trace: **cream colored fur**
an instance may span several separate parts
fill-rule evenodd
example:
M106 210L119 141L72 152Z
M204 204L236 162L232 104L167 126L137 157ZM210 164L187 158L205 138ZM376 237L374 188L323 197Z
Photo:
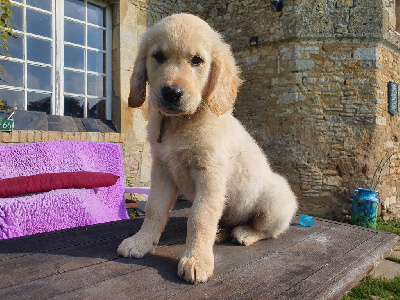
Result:
M249 245L263 238L275 238L287 229L297 209L297 201L286 180L272 171L266 158L259 146L232 115L232 107L241 81L230 48L214 30L198 17L187 14L177 14L164 19L148 30L144 35L135 64L131 80L130 107L138 107L145 101L146 83L149 83L149 111L148 138L151 145L152 159L151 192L147 203L145 220L139 232L123 241L117 250L121 256L139 258L154 251L179 192L183 193L193 203L188 216L186 249L179 263L178 274L189 282L204 282L213 275L214 267L213 247L219 223L232 229L231 235L240 244ZM183 94L177 107L167 106L160 91L165 85L182 88ZM166 116L161 143L157 143L163 115ZM194 56L201 57L202 62L196 66ZM161 52L165 60L157 61Z

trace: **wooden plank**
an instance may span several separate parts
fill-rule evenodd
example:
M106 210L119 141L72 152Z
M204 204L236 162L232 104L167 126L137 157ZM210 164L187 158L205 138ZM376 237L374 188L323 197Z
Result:
M378 231L374 236L350 251L343 256L338 256L324 268L314 274L308 278L299 285L292 288L292 290L285 293L285 297L293 296L297 297L312 296L315 299L340 299L366 275L370 272L377 262L390 254L391 250L399 242L399 237L393 234L386 234ZM317 288L311 296L308 290L306 286L311 283L320 285L318 290Z
M298 216L288 231L275 240L264 240L247 247L229 243L218 244L214 247L215 257L215 275L207 283L196 285L186 283L177 276L177 264L185 248L186 226L186 218L171 218L155 255L136 260L117 257L115 251L120 241L140 227L141 220L130 220L83 228L61 231L49 236L45 234L1 242L0 281L0 299L22 299L43 298L66 299L124 299L128 298L149 299L171 298L182 299L194 298L237 299L261 298L266 299L304 299L336 298L344 293L346 289L365 274L366 270L391 248L399 238L376 231L315 218L314 227L306 228L298 225ZM3 249L4 244L10 253L16 250L20 257L8 257ZM28 246L32 242L33 248L41 250L36 253ZM71 244L61 244L65 236ZM50 245L40 246L44 241L48 241ZM79 243L73 243L75 238ZM22 247L24 252L18 252Z
M5 240L1 241L0 254L0 261L31 254L33 253L46 252L55 249L62 248L87 242L93 240L100 240L109 238L111 236L127 236L139 230L143 221L142 217L132 220L127 220L116 222L100 224L56 231L29 236Z
M143 222L143 218L137 218L133 219L125 220L120 221L87 226L44 233L23 237L16 238L0 241L1 245L0 250L0 261L20 257L34 253L47 252L51 250L68 247L81 244L82 243L86 244L91 241L102 240L110 238L111 236L125 238L133 234L139 230ZM176 227L182 227L186 219L178 218L174 218L169 221L166 231Z
M99 232L102 236L100 239L95 237L85 242L68 244L63 247L47 248L46 250L28 255L22 255L12 259L3 260L0 265L0 288L10 287L34 280L38 278L45 278L54 275L81 268L86 268L93 265L97 265L103 262L118 259L116 252L118 246L122 240L131 234L103 236L104 232ZM180 226L176 226L177 219L171 221L159 243L161 246L176 243L183 242L185 238L186 229L182 220L179 220ZM31 265L37 266L37 272L31 272Z
M39 296L45 294L49 297L53 297L48 288L48 280L57 277L56 281L52 282L52 290L68 292L66 286L73 289L74 293L86 298L89 288L91 295L96 295L96 290L102 291L102 298L105 290L124 289L120 287L118 281L132 277L135 283L135 290L140 290L140 284L159 289L163 285L162 293L176 293L182 289L182 282L176 275L178 261L184 250L183 242L186 234L185 223L181 222L183 231L179 234L168 227L161 240L168 240L169 244L177 242L181 244L158 248L155 255L144 259L136 260L128 259L129 264L121 263L127 259L117 259L102 262L91 257L97 255L88 255L88 253L82 253L75 249L73 255L78 257L74 263L70 258L58 255L47 259L47 263L42 263L39 268L46 273L35 274L40 280L33 279L24 284L17 284L3 296L8 296L24 297L18 291L29 291L30 296ZM285 246L289 247L314 234L328 230L332 225L308 228L300 227L295 225L291 234L287 233L280 239L270 241L271 249L266 249L262 242L254 244L253 251L247 251L248 248L232 244L215 246L219 249L223 249L223 251L216 250L216 275L223 272L237 268L237 264L246 264L265 255L266 251L272 253ZM163 270L163 275L168 273L171 278L175 278L172 285L153 275L154 269L148 270L141 270L150 261L154 264L153 260L158 262L156 270ZM117 244L99 250L99 252L110 252L114 254ZM82 281L76 281L77 277L86 278ZM304 237L301 232L306 232L308 236ZM97 248L106 245L94 245ZM233 252L235 257L228 257ZM101 286L96 286L96 280ZM37 260L44 259L38 256ZM145 294L148 289L142 290ZM231 259L235 264L229 263ZM22 265L30 262L24 261ZM170 264L171 258L174 263ZM80 269L76 266L82 265ZM90 274L97 274L96 277ZM180 240L176 237L180 235ZM110 287L102 287L110 285Z
M309 237L301 242L286 248L283 248L270 255L266 255L258 259L254 259L251 263L238 268L234 272L225 269L223 273L229 275L217 277L211 280L208 286L200 287L195 290L177 294L174 297L185 299L200 295L205 297L210 294L217 299L222 299L225 297L235 299L251 299L259 297L266 299L275 299L280 297L281 293L302 282L329 264L333 257L337 257L342 258L347 251L369 239L374 233L365 231L364 234L359 234L355 236L346 234L349 233L357 232L357 229L351 226L343 225L336 225L330 229ZM320 283L309 282L307 286L308 294L319 287ZM235 249L230 256L230 260L235 259L234 254L241 255ZM324 277L319 277L323 282L330 278ZM335 247L332 245L341 245L341 247ZM240 286L236 282L241 282ZM245 289L241 288L246 285Z

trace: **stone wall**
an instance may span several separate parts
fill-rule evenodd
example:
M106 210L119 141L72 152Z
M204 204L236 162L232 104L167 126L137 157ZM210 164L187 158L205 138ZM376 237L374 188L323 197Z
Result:
M301 211L320 216L339 219L349 214L352 198L352 190L358 187L375 188L381 192L382 213L387 218L400 214L397 183L400 164L399 149L398 116L390 116L387 109L387 81L399 81L399 55L400 41L396 27L396 0L286 0L282 12L274 11L269 1L243 0L227 1L223 0L203 1L198 0L142 1L120 1L130 6L123 19L120 11L121 23L125 22L132 31L128 34L120 34L130 40L133 34L136 45L146 27L165 16L178 12L189 12L200 16L220 32L231 46L245 81L240 91L234 112L266 152L274 169L283 174L289 179L301 203ZM144 128L146 116L145 109L128 110L125 120L134 120L128 130L134 129L126 144L137 146L136 154L126 156L128 165L134 165L131 178L135 183L142 184L148 177L150 166ZM124 63L119 63L123 70L121 100L126 101L128 93L128 84L135 53L125 51ZM258 45L252 47L249 42L251 37L258 37ZM121 46L129 40L120 40Z
M199 15L225 36L226 41L231 44L245 82L241 89L235 109L235 113L266 152L274 168L289 179L301 202L301 211L321 216L340 219L350 212L352 190L358 187L375 188L381 192L382 211L386 218L399 214L397 184L399 162L398 151L398 116L390 117L387 108L387 82L399 80L398 54L399 41L396 30L395 1L349 0L286 0L282 12L275 12L269 1L242 0L232 1L181 1L181 9ZM251 47L249 41L254 36L258 36L259 46Z

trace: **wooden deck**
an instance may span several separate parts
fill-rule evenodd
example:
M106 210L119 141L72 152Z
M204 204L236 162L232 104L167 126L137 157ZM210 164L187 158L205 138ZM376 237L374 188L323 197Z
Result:
M186 233L186 217L171 217L155 255L139 259L120 258L116 254L117 247L122 240L138 230L143 220L141 218L53 232L32 236L0 241L0 299L167 299L252 299L256 298L269 299L339 299L366 274L380 260L398 243L398 236L321 219L315 219L313 227L307 228L298 225L298 216L287 232L275 240L265 240L248 247L235 245L229 242L215 245L215 272L213 278L206 283L195 285L186 283L177 277L177 265L184 248Z

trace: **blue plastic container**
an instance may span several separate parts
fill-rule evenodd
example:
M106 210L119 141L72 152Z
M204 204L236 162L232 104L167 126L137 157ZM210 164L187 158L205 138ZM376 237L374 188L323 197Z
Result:
M300 225L306 227L311 227L313 224L313 217L311 216L305 215L301 215L300 218Z
M376 228L376 223L378 210L378 206L379 200L378 201L379 192L369 189L359 188L355 190L354 189L353 194L352 213L351 222L352 224L361 226L369 228Z

